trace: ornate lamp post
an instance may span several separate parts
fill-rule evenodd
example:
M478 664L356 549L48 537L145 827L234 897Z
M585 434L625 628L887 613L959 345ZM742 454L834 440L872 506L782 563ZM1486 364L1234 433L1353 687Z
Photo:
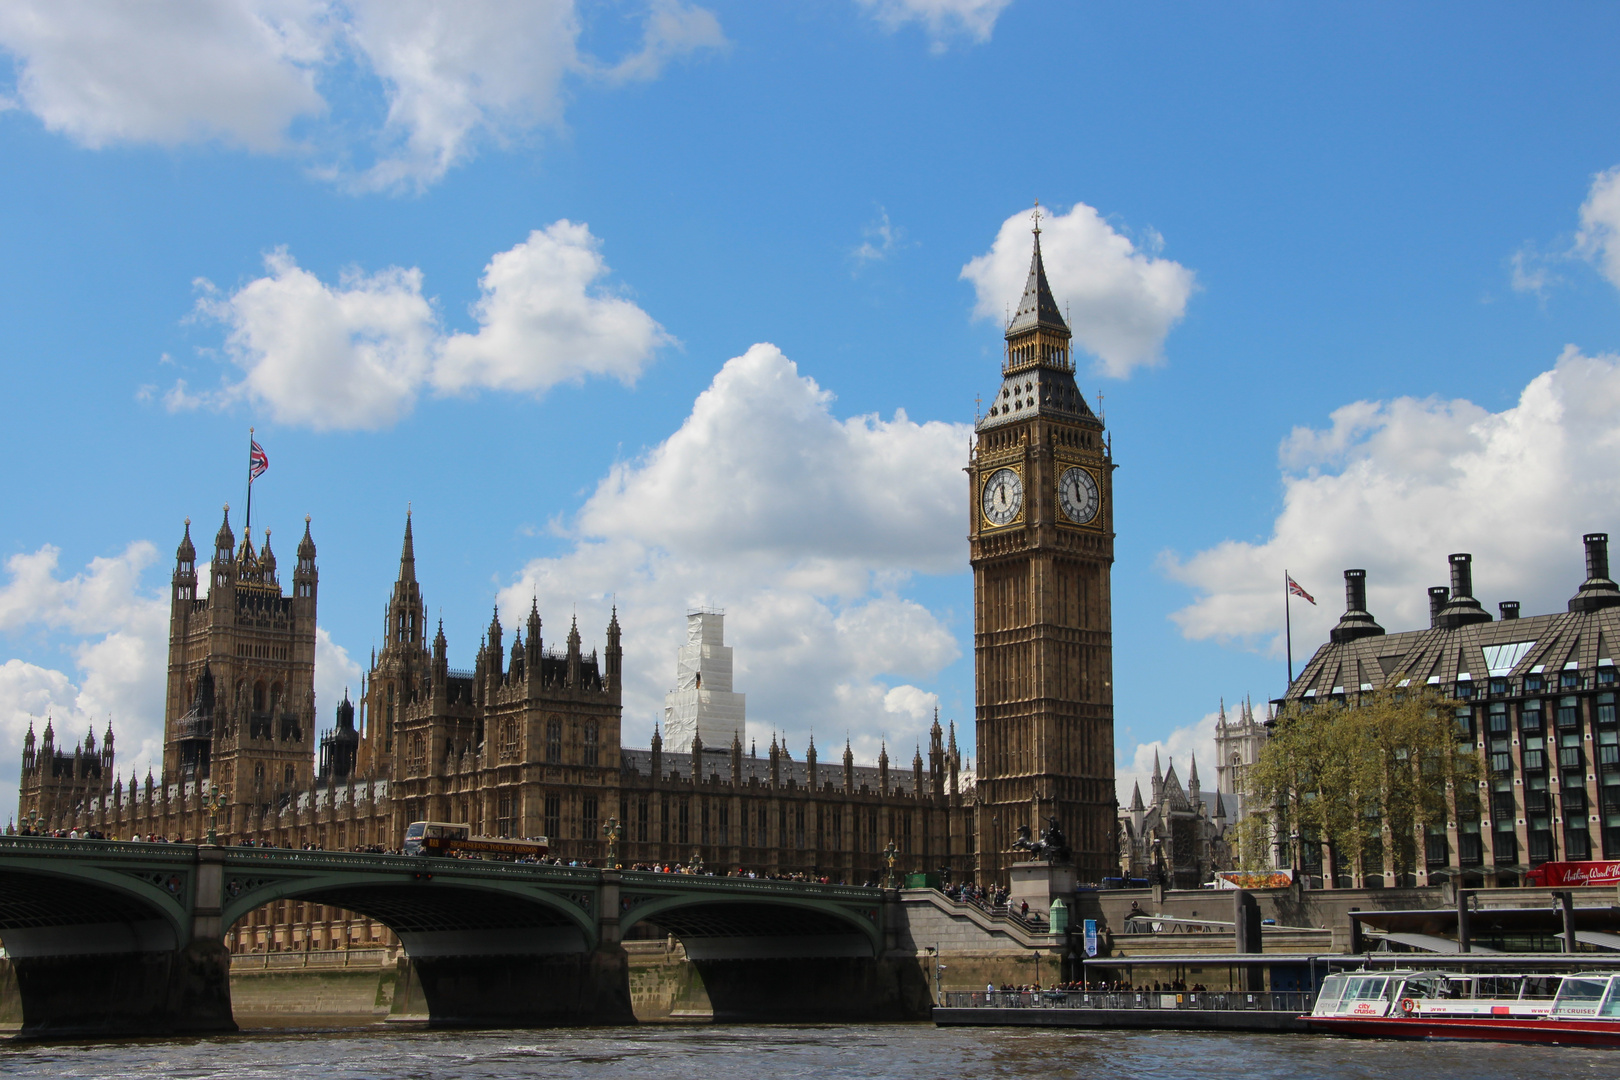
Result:
M622 833L621 827L616 817L610 817L603 827L603 832L607 839L606 866L613 869L621 869L618 859L618 842Z
M890 839L883 853L883 858L886 869L886 888L896 888L895 877L895 867L897 860L897 848L894 840Z

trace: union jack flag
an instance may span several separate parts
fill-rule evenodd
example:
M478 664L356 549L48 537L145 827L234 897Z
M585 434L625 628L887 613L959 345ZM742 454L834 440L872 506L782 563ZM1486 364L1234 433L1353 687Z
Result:
M268 468L268 459L266 453L256 441L250 439L250 483L264 473Z
M1307 592L1290 576L1285 575L1287 580L1288 590L1290 594L1300 597L1315 606L1316 602L1312 596Z

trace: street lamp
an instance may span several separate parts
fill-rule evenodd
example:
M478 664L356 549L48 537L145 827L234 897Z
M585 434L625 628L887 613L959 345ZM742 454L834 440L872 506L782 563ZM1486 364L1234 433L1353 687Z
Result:
M1039 994L1040 981L1039 969L1041 956L1040 950L1035 950L1032 957L1034 965L1035 976L1034 981L1035 992Z

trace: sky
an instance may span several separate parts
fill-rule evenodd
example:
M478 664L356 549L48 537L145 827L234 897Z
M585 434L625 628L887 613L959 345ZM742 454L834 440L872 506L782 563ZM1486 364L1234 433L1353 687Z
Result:
M586 649L601 648L611 607L625 628L624 743L645 746L663 706L688 608L723 607L752 738L907 758L938 710L972 754L973 685L966 464L979 397L998 386L1004 318L1022 286L1037 198L1051 287L1073 323L1085 395L1106 415L1117 468L1113 608L1117 768L1122 799L1158 754L1207 761L1217 707L1285 689L1283 573L1315 597L1291 607L1296 669L1342 612L1342 570L1366 568L1371 611L1391 631L1421 626L1450 552L1473 552L1477 596L1558 611L1582 579L1581 534L1620 531L1620 70L1611 62L1620 9L1605 5L1039 3L1035 0L823 0L791 5L678 0L46 2L0 5L0 365L10 406L0 432L0 748L51 717L61 745L113 725L123 777L160 761L170 572L187 516L204 552L227 504L240 536L250 426L271 463L254 487L253 528L288 566L307 514L320 553L317 710L322 729L378 644L408 506L428 614L444 622L453 667L469 667L494 608L510 631L537 599L550 644L577 618ZM0 815L16 804L16 772L0 766Z

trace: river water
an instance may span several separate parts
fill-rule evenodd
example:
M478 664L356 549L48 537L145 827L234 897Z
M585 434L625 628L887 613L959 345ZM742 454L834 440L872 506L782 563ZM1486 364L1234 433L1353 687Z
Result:
M174 1080L307 1076L328 1080L391 1078L433 1080L504 1080L521 1077L567 1080L637 1075L649 1080L713 1080L901 1077L922 1080L1013 1080L1017 1078L1081 1077L1114 1080L1238 1077L1242 1080L1308 1080L1319 1077L1521 1078L1620 1077L1620 1051L1487 1044L1404 1043L1322 1037L1166 1032L1085 1032L950 1028L914 1024L855 1026L646 1026L636 1028L485 1032L434 1032L393 1028L332 1031L261 1031L209 1038L0 1045L0 1074L8 1078L162 1078Z

